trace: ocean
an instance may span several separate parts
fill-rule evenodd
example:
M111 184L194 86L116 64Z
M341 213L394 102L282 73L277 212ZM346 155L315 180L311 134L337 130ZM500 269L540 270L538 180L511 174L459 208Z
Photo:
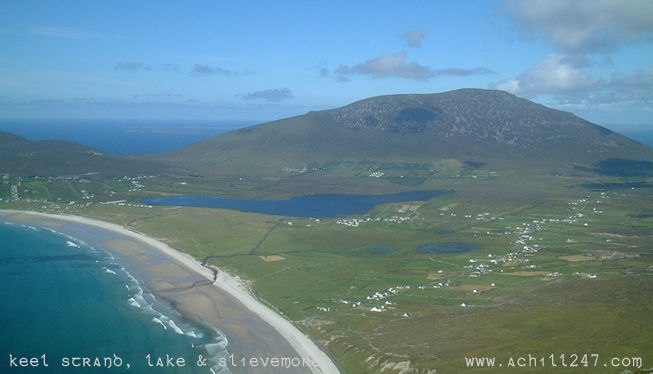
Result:
M639 131L627 131L621 132L622 134L631 138L643 144L653 147L653 131L649 131L641 130Z
M146 360L147 354L155 364L157 358L169 354L189 360L205 352L203 344L210 343L214 337L206 331L185 322L177 312L151 295L144 293L140 286L114 259L109 253L49 229L29 225L4 223L0 218L0 289L0 309L2 313L2 328L0 332L0 342L3 352L2 372L56 373L77 372L110 373L122 372L145 373L210 373L209 369L188 364L182 369L149 367ZM19 366L20 358L36 358L37 367L12 367L12 362ZM82 364L81 358L89 358L92 364L101 364L90 368L74 367L75 362Z
M1 119L0 124L0 130L12 133L33 141L40 140L66 140L79 143L107 153L122 154L143 154L160 153L175 150L213 136L236 129L259 123L259 121L223 121L153 120L146 121L128 120L13 120Z

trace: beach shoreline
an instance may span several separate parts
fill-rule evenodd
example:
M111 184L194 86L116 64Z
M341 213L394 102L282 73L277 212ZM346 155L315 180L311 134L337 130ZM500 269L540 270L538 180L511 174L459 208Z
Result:
M12 220L11 215L18 215L26 219L47 219L62 223L72 223L95 227L130 239L157 251L192 273L195 278L199 275L206 280L202 293L193 295L179 293L174 300L175 305L180 308L183 314L187 313L189 318L220 330L219 322L224 320L222 312L224 297L232 297L236 302L229 300L229 305L232 309L245 308L261 321L255 321L258 325L262 322L268 325L282 337L301 359L311 363L307 368L313 373L340 373L336 365L326 353L310 338L299 330L289 321L255 298L241 280L220 269L216 276L215 269L204 266L197 260L188 254L176 250L167 244L143 234L129 229L120 225L95 219L72 215L52 214L31 211L13 210L0 210L0 218ZM116 247L108 244L109 251L121 252ZM120 258L125 254L116 253ZM170 276L166 276L166 281L170 281ZM218 289L222 294L217 295ZM212 290L207 287L216 288Z

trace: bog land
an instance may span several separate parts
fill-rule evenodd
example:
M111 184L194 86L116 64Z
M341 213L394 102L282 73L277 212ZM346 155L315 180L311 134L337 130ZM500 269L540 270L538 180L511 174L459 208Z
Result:
M433 184L453 191L406 209L404 202L380 205L367 214L337 218L286 217L221 209L146 205L141 202L140 196L161 194L156 178L139 178L139 191L116 192L116 201L98 202L95 197L70 204L17 201L4 204L8 207L68 213L114 222L163 241L174 248L244 279L256 296L320 344L348 372L401 372L405 370L455 372L465 369L464 357L483 355L503 359L528 353L542 355L576 352L579 348L605 357L619 356L646 357L653 349L653 309L649 306L653 296L653 261L651 245L653 241L653 194L649 188L612 188L594 189L583 186L589 176L529 178L502 176L480 180L472 172L465 177L433 179ZM418 251L426 246L457 249L462 243L474 244L473 251ZM90 184L71 180L67 187L79 194ZM133 186L135 182L117 179L101 182L113 186ZM53 185L39 180L27 182L47 190ZM576 368L576 372L597 372L591 368ZM183 185L192 192L195 185ZM534 190L547 192L529 195Z

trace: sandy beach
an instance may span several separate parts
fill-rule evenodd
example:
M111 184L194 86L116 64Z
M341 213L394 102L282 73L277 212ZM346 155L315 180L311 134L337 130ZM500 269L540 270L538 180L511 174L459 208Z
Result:
M240 280L220 270L214 283L214 273L189 255L178 251L164 243L116 224L72 215L56 215L34 212L10 210L0 210L0 219L52 228L59 232L84 241L93 246L100 246L111 252L124 267L145 286L147 291L169 302L185 317L208 328L225 332L229 341L228 351L234 355L236 365L228 367L234 373L339 373L337 366L314 342L283 317L256 299ZM275 357L292 360L293 367L274 367L269 360ZM251 358L259 359L257 368L247 364ZM311 364L293 365L300 361ZM266 367L261 366L261 362L267 362Z

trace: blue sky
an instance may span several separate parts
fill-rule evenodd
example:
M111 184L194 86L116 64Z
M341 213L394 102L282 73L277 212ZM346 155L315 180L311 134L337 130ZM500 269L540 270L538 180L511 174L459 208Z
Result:
M167 2L141 1L52 1L0 1L0 118L214 119L235 120L270 120L335 107L372 96L401 93L435 93L465 87L501 89L549 106L569 111L600 124L653 125L653 2L648 0L449 1L304 1L251 1L247 2L201 1Z

